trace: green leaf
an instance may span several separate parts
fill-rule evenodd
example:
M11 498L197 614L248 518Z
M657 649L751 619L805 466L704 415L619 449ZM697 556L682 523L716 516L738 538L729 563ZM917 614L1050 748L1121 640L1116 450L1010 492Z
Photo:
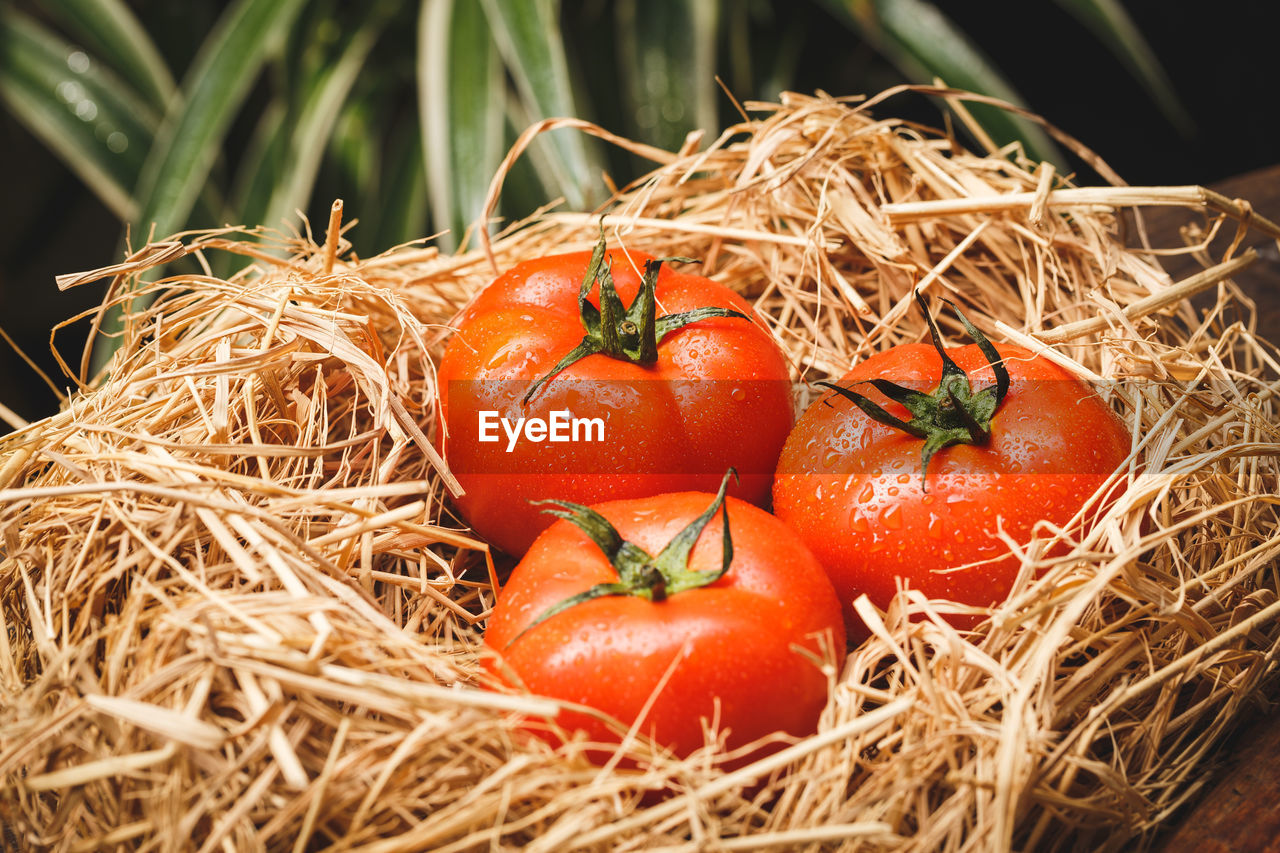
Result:
M70 168L114 214L127 222L137 211L131 195L158 123L157 114L107 70L33 20L11 8L0 11L0 95L14 115Z
M176 92L174 80L154 42L123 0L54 0L44 5L44 9L55 17L67 31L75 36L89 52L108 65L141 96L158 109L163 110Z
M1127 68L1148 92L1164 116L1185 136L1192 132L1193 122L1177 96L1165 71L1153 51L1121 4L1113 0L1056 0L1060 5L1093 33Z
M553 163L549 146L536 144L530 146L519 159L514 162L503 182L501 208L517 216L524 216L546 203L549 196L556 195L555 178L557 170ZM535 121L523 101L514 92L509 92L504 99L504 140L512 141Z
M418 127L407 127L404 132L392 135L386 157L381 181L387 188L380 206L376 208L377 217L372 236L378 252L426 236L429 227L428 218L429 203L421 139Z
M249 226L260 224L269 227L278 227L279 223L267 221L265 216L276 187L275 176L287 169L289 134L286 129L290 106L283 95L277 95L270 100L260 114L242 155L243 167L236 173L231 194L231 209L227 214L242 224Z
M439 242L447 250L456 249L466 229L480 217L489 183L504 155L503 117L504 99L501 62L482 7L473 0L424 0L420 10L417 65L419 114L425 167L432 214L437 229L451 229Z
M262 218L250 220L276 228L282 220L290 219L295 210L306 209L333 129L361 69L387 20L388 4L382 4L366 14L364 24L351 35L337 60L329 63L319 75L307 81L311 86L302 101L301 108L288 130L288 156L273 180L273 189Z
M564 44L559 26L559 0L481 0L499 49L519 91L522 102L535 120L552 117L578 117ZM602 199L601 163L590 151L581 133L558 131L541 140L549 155L550 179L543 182L557 188L571 207L582 210L591 208ZM592 46L591 51L609 50Z
M141 242L154 230L159 237L187 228L187 219L222 148L225 135L277 41L289 29L306 0L241 0L228 8L203 44L183 80L181 101L175 102L149 155L141 177L137 196L140 210L135 219L135 240Z
M184 78L180 99L174 99L144 164L135 197L140 211L133 217L133 241L139 245L154 236L163 237L188 227L188 219L208 181L213 165L222 150L225 135L276 44L292 24L306 0L241 0L227 9L204 42ZM92 372L100 371L118 346L122 311L118 306L103 317L102 334L94 343Z
M356 98L348 103L339 118L331 140L329 156L343 186L355 187L361 200L360 208L368 208L377 202L382 190L379 171L376 167L381 157L382 130L384 118L375 111L369 99Z
M966 34L955 25L932 3L921 0L823 0L826 4L855 28L863 38L914 82L928 84L939 78L949 86L995 97L1018 106L1024 106L1023 99ZM1065 158L1046 133L1036 124L989 105L972 104L967 107L979 124L1000 144L1021 139L1026 154L1033 160L1051 160L1062 166Z
M631 112L640 133L651 143L668 150L677 150L689 131L701 128L713 134L717 131L716 101L718 90L715 81L717 27L721 4L696 0L619 0L614 6L618 36L616 44Z

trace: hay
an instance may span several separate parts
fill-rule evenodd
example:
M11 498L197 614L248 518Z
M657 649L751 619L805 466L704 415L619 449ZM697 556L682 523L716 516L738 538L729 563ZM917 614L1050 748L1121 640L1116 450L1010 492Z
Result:
M875 115L862 103L790 94L710 145L673 154L632 146L661 165L614 200L605 219L611 242L701 259L704 271L754 299L804 381L835 376L869 353L925 333L909 302L913 287L952 297L991 336L1035 347L1084 378L1101 379L1135 434L1125 496L1082 535L1078 525L1018 544L1025 567L1015 592L976 636L910 617L935 607L906 593L884 615L861 603L875 636L849 656L817 735L731 773L711 750L679 762L638 741L627 748L640 770L593 767L578 742L556 750L521 736L510 712L553 714L553 702L479 690L478 639L499 568L450 513L451 477L424 434L436 404L432 367L456 311L499 270L529 255L591 247L598 216L550 210L452 257L418 243L362 260L341 239L339 207L321 246L306 236L226 231L180 235L144 248L118 266L58 280L63 287L111 277L110 303L155 265L184 256L205 268L144 285L156 301L132 312L107 378L67 368L80 386L60 414L3 437L0 460L0 819L31 849L94 850L117 845L145 850L786 849L1115 848L1139 843L1196 790L1207 755L1272 671L1280 630L1276 395L1280 366L1230 279L1253 255L1205 256L1206 239L1221 228L1280 233L1246 206L1194 188L1077 187L1047 166L1025 162L1016 148L977 156L929 130ZM1191 245L1124 248L1142 205L1188 207ZM1193 252L1207 269L1182 283L1169 280L1158 258ZM226 281L207 273L210 252L242 255L246 268ZM1071 544L1066 556L1043 556L1059 536ZM1207 311L1187 299L1207 291Z

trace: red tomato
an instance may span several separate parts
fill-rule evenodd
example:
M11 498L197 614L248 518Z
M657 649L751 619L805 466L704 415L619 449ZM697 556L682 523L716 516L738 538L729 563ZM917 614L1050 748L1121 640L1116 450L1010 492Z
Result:
M729 497L718 523L710 523L723 501L724 485L719 495L684 493L602 503L592 510L565 502L562 517L537 539L500 592L483 640L496 655L485 659L490 671L509 684L521 684L533 693L595 708L630 727L657 691L640 731L682 757L704 745L704 728L719 726L731 750L780 731L799 737L813 732L828 696L828 677L814 661L829 653L839 667L844 658L845 636L839 602L822 568L789 528L763 510ZM593 743L618 743L618 734L592 715L565 711L556 719L567 731L584 730Z
M1008 374L1008 388L988 421L988 440L942 447L927 463L927 480L922 480L923 439L876 420L849 399L835 394L812 405L801 417L782 451L773 493L775 513L793 527L826 568L845 607L851 635L863 631L850 605L860 592L884 610L901 582L929 596L984 608L1002 601L1009 594L1021 564L998 534L1026 544L1040 521L1064 527L1127 458L1131 440L1125 427L1093 390L1053 363L1021 347L1001 345L994 349ZM944 365L937 346L910 343L876 354L847 373L837 385L861 393L893 416L905 420L913 416L904 405L893 401L867 380L884 380L926 393L940 387ZM977 344L945 350L977 390L997 382L997 373ZM956 619L956 625L972 626L976 620Z
M466 492L456 504L476 532L506 552L519 556L551 521L529 502L550 496L585 503L687 490L714 491L724 471L734 466L742 475L732 494L762 505L767 501L777 458L794 418L787 364L780 349L741 296L707 278L675 272L642 253L618 250L603 253L603 239L596 253L565 254L518 264L483 291L461 316L438 369L442 445L450 467ZM561 362L584 346L592 320L598 329L613 328L618 336L614 352L594 351L567 365ZM557 416L562 440L552 441ZM589 291L579 295L585 277Z

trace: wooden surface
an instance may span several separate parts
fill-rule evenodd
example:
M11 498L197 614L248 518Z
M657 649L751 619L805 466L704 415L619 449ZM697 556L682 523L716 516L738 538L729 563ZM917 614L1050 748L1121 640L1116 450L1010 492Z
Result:
M1280 252L1274 242L1253 231L1245 240L1243 246L1256 247L1260 259L1234 279L1256 304L1259 334L1280 345ZM1266 169L1252 172L1215 184L1211 188L1231 198L1247 201L1256 213L1280 224L1280 164ZM1195 215L1182 208L1146 208L1142 214L1153 246L1169 247L1181 244L1178 232L1180 228L1197 219ZM1163 264L1176 281L1202 269L1192 257L1184 255L1164 259ZM1212 245L1211 254L1219 260L1233 237L1236 229L1225 225Z
M1156 838L1152 849L1158 853L1226 853L1230 851L1280 851L1280 711L1261 704L1269 699L1280 703L1280 681L1254 712L1219 749L1211 765L1205 768L1203 788L1192 801L1167 821L1167 830ZM1258 248L1259 261L1234 279L1257 305L1259 336L1280 344L1280 254L1274 242L1254 235L1245 244ZM1248 200L1256 213L1280 223L1280 165L1215 184L1212 188L1230 197ZM1186 211L1160 210L1145 215L1153 245L1176 245L1178 228L1189 220ZM1170 261L1164 265L1177 280L1198 269L1190 259ZM1215 245L1226 246L1233 230Z
M1241 851L1280 851L1280 713L1259 713L1222 747L1216 766L1210 769L1208 785L1195 801L1172 819L1168 832L1157 838L1154 849L1160 853L1237 853Z

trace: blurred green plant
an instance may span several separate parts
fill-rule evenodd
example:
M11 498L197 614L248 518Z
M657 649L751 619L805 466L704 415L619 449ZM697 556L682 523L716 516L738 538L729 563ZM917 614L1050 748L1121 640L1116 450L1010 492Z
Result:
M0 96L9 111L65 163L124 224L133 245L185 229L230 224L281 226L298 212L322 215L336 196L361 217L355 247L366 254L439 231L442 246L453 249L477 217L493 173L516 134L538 119L559 115L585 118L641 141L673 149L695 128L714 133L734 116L720 84L739 97L771 99L793 83L807 25L846 26L850 48L867 47L903 80L949 84L1021 103L1017 90L965 33L928 0L821 0L801 5L774 0L599 0L561 5L560 0L422 0L417 6L385 0L350 5L337 0L192 0L180 5L120 0L46 0L0 7ZM606 198L605 173L621 184L640 173L641 165L577 132L560 131L543 136L511 173L501 205L506 216L522 216L557 196L581 210ZM1132 70L1174 126L1188 122L1158 63L1117 0L1057 0ZM1032 157L1060 157L1041 129L999 110L974 107L974 115L997 143L1019 140Z

